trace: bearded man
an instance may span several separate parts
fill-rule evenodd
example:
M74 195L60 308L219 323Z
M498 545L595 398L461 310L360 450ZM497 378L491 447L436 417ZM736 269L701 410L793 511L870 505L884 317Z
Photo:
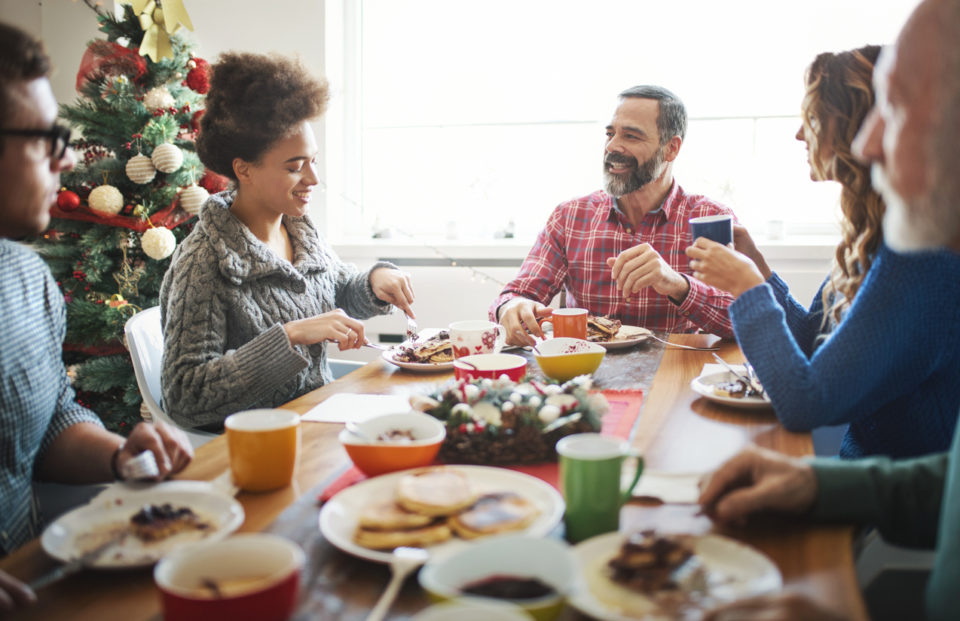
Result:
M645 85L628 89L619 94L619 103L607 128L603 167L605 190L557 206L517 274L490 306L490 318L504 325L508 345L534 345L534 336L544 337L536 319L548 316L552 309L546 305L564 288L567 306L586 308L594 315L607 315L628 324L677 334L701 329L727 338L733 335L727 309L733 297L693 278L683 250L692 242L689 218L732 213L730 209L704 196L686 193L673 178L673 165L685 137L687 118L683 103L667 88Z

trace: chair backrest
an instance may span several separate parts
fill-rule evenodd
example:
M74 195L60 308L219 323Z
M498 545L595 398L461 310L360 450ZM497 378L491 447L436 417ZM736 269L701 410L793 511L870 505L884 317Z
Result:
M127 320L124 330L138 386L145 404L154 419L184 430L194 449L215 437L213 433L182 428L169 418L160 405L162 398L161 384L162 356L164 348L160 308L156 306L142 310Z

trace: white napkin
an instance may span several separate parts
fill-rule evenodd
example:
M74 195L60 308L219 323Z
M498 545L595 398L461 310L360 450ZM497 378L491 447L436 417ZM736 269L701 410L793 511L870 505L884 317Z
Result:
M362 422L372 417L384 414L408 412L411 408L407 397L398 395L386 395L343 393L336 393L304 414L300 420L304 421L345 423L349 421Z
M699 482L704 473L696 472L666 472L645 469L632 494L635 498L639 496L656 498L668 504L696 504L700 495ZM624 482L624 486L629 484L629 480Z
M711 364L704 364L703 368L701 372L701 377L718 373L728 372L726 368L719 364L709 363ZM734 364L730 363L730 366L738 372L745 376L747 375L744 367L742 364Z

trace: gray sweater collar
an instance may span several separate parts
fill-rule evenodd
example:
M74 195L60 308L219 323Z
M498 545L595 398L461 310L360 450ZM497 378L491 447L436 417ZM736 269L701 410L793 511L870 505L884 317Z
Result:
M233 190L211 195L204 205L197 226L207 238L218 259L220 270L224 277L237 284L270 276L280 276L303 282L304 276L312 272L326 270L330 261L320 243L317 231L309 217L294 218L283 215L283 222L287 229L293 249L293 264L279 257L251 233L249 229L229 211L235 197Z

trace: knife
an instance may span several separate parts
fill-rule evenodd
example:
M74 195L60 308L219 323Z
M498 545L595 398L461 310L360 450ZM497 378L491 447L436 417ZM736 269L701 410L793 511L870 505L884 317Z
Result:
M108 549L119 543L129 534L123 531L115 534L103 543L31 581L28 585L32 590L36 591L75 573L87 566L94 564Z
M750 378L737 371L737 370L715 353L712 355L716 361L737 378L745 383L749 387L760 395L763 395L763 389L759 386Z

